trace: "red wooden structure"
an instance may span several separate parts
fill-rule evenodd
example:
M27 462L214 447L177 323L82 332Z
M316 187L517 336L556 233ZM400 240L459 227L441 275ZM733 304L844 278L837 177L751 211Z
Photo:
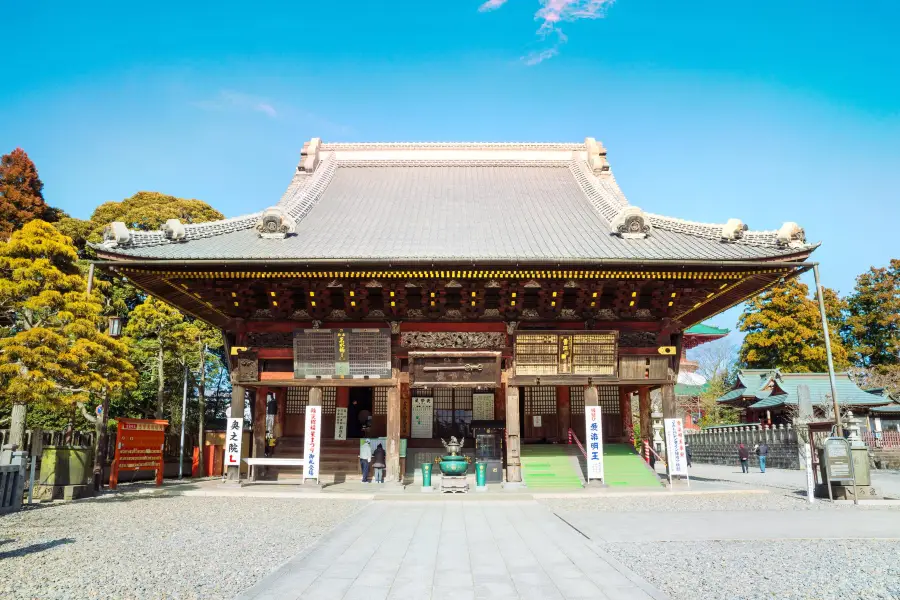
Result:
M163 420L135 419L122 418L118 420L117 436L115 454L110 476L109 489L116 489L120 471L137 471L156 470L156 476L155 481L157 486L162 486L164 466L163 452L165 441L165 431L169 421Z

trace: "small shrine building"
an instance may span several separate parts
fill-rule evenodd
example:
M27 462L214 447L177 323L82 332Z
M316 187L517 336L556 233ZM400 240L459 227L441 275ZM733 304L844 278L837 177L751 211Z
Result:
M693 222L646 212L628 202L610 168L604 146L591 137L577 143L325 143L316 137L303 146L298 165L281 200L247 199L261 211L216 222L192 224L171 220L159 231L134 231L123 223L111 223L98 250L98 265L126 277L143 290L223 330L231 360L234 417L242 416L248 391L256 415L265 414L267 399L278 400L274 427L280 453L300 451L306 404L321 404L324 417L323 473L327 473L329 456L362 436L386 438L389 481L400 478L401 439L409 454L439 448L441 436L471 437L472 422L493 423L505 429L504 462L506 481L521 482L521 445L566 440L570 431L584 440L585 406L600 406L604 442L628 441L632 430L630 398L639 395L641 434L651 432L649 392L659 388L665 417L675 417L675 388L687 328L809 268L805 261L814 249L793 221L769 231L750 230L738 218L719 224ZM253 455L263 456L266 431L265 419L253 419Z

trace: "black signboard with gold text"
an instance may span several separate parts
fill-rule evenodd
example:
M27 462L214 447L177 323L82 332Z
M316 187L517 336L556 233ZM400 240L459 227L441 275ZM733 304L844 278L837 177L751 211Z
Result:
M515 376L551 377L571 375L576 376L607 377L614 378L617 373L617 353L618 331L559 331L555 332L518 332L515 337Z
M334 379L350 378L363 379L391 379L391 342L389 329L305 329L294 331L294 378L313 379L317 378Z

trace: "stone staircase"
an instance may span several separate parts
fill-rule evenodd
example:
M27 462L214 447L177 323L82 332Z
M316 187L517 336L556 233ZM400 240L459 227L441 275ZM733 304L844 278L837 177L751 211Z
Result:
M359 440L355 439L348 440L322 440L320 450L320 483L341 483L345 481L352 481L360 479L359 458ZM303 456L303 436L296 437L283 437L278 440L274 456L280 458L294 458ZM273 474L270 478L281 480L302 479L302 469L298 467L289 467L274 468L270 467L269 472ZM370 479L374 478L374 470L370 470Z

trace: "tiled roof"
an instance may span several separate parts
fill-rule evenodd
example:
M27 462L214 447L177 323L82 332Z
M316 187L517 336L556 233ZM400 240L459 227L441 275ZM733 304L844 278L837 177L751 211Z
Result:
M791 233L745 231L738 220L726 225L696 223L645 213L629 205L608 168L603 148L590 138L581 144L324 144L316 140L306 145L294 178L277 206L296 226L283 240L260 236L255 227L263 212L212 223L184 225L182 235L173 239L170 232L131 232L96 247L103 256L160 259L336 259L534 261L601 260L699 260L722 261L804 256L815 247L805 243L800 228L786 227ZM636 211L642 225L637 235L623 235L622 219Z
M700 335L709 336L714 335L723 336L727 335L731 331L726 328L721 328L701 323L684 330L685 335Z
M718 399L719 402L728 402L744 397L754 397L759 400L748 407L754 409L763 409L799 404L798 387L804 385L808 386L813 404L819 405L831 403L831 388L828 373L781 373L777 371L752 370L742 370L739 374L739 381L748 383L756 389L741 386ZM859 388L847 373L838 373L836 377L836 388L839 404L849 406L875 406L889 404L891 399L869 393ZM771 385L762 390L761 387L771 381Z
M871 412L878 414L900 414L900 403L892 403L881 406L871 408Z

